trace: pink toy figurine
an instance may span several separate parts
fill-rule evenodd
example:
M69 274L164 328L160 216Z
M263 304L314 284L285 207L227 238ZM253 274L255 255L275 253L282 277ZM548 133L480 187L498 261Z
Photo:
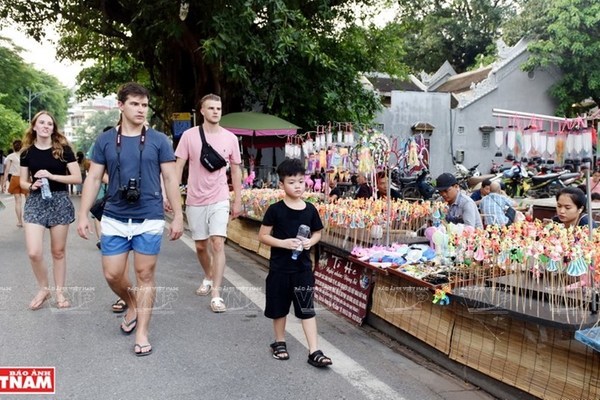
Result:
M251 171L247 178L244 181L244 182L248 187L252 187L255 177L256 176L254 171Z
M305 175L305 182L306 186L308 189L312 189L314 184L313 180L311 179L310 175Z
M314 184L314 191L319 192L321 191L322 187L322 179L318 178L316 178Z

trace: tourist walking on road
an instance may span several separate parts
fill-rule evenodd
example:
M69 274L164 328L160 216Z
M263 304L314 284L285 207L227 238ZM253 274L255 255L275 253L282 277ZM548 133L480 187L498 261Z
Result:
M220 96L209 94L200 99L200 111L205 120L202 125L186 130L183 134L175 152L177 159L178 175L180 180L186 161L189 161L189 172L187 186L186 213L188 224L191 230L199 262L204 271L205 276L196 294L204 296L210 294L212 298L210 305L212 312L226 312L226 305L220 294L225 266L225 252L224 248L229 218L236 218L241 214L241 158L237 137L219 125L222 113ZM230 208L230 195L225 166L211 172L200 161L204 139L229 165L232 185L234 194L233 204ZM200 138L202 133L206 139Z
M110 287L118 297L126 302L127 311L120 326L121 333L128 335L136 331L134 350L135 356L145 356L151 354L153 349L149 341L149 327L155 295L155 270L165 224L160 178L162 172L166 195L172 207L174 215L169 235L171 240L177 240L183 234L183 219L173 150L165 134L144 126L148 109L149 92L138 83L126 83L117 92L118 105L123 120L117 128L101 133L94 144L89 171L83 190L78 225L78 234L86 240L91 229L88 214L102 184L102 179L105 169L109 174L108 186L109 198L104 209L101 222L101 247L104 275ZM136 287L132 286L127 273L127 261L130 250L134 252L134 267L136 278Z
M285 159L277 169L281 187L285 193L284 199L269 206L264 216L258 235L260 242L271 246L270 268L266 281L266 297L265 316L273 320L275 342L270 345L273 357L279 360L289 359L285 338L285 330L287 317L292 303L296 317L301 319L309 350L308 363L317 367L327 367L333 362L318 349L316 320L313 301L315 281L312 269L309 249L320 241L323 225L318 212L312 204L304 201L301 197L305 190L305 167L299 159ZM311 229L310 238L300 239L298 233L302 224Z
M23 197L29 192L25 189L21 188L20 183L20 157L22 146L22 140L15 140L13 143L13 152L6 157L5 162L5 181L8 186L8 192L14 196L15 204L15 211L17 218L17 227L23 227L23 221L22 217L23 211Z
M50 229L51 250L55 287L56 303L58 308L68 308L71 302L65 297L64 289L66 278L66 243L70 224L74 221L74 207L69 197L68 184L77 184L81 182L81 175L72 149L64 135L59 132L55 119L48 111L40 111L33 118L25 134L20 160L20 189L31 191L24 205L24 223L27 252L38 284L38 292L30 303L29 309L38 310L50 296L48 269L43 258L43 241L45 229Z

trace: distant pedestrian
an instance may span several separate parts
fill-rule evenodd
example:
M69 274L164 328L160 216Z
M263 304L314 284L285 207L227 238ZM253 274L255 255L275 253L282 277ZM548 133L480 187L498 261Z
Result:
M81 174L82 178L82 182L84 182L87 174L87 170L89 169L89 162L85 157L84 153L81 151L77 151L76 156L77 161ZM81 195L82 189L82 184L77 184L76 186L75 184L74 194L77 195Z
M68 308L71 302L65 297L64 289L66 278L66 245L69 226L74 220L74 207L69 197L68 184L77 184L81 182L81 176L74 153L65 136L59 132L55 118L47 111L40 111L33 117L23 139L23 147L20 157L20 185L22 189L31 191L24 206L25 237L28 255L38 284L38 292L28 307L33 310L39 309L50 296L48 269L43 258L43 241L45 229L50 229L51 249L57 308ZM41 190L43 181L47 181L51 197L43 196Z
M101 226L101 246L104 275L110 287L126 304L127 311L120 325L121 332L126 335L136 333L133 351L136 356L147 356L154 350L149 341L149 325L156 292L155 271L165 225L160 177L162 172L166 195L172 207L174 215L169 235L171 240L177 240L183 234L183 218L173 149L165 134L144 126L148 109L149 91L137 83L126 83L118 90L117 99L122 118L121 124L117 128L101 133L96 140L92 153L89 173L84 185L79 213L78 234L86 240L91 229L88 216L91 207L97 197L105 170L109 173L108 187L109 197L102 215ZM134 268L136 276L136 287L132 286L127 273L127 261L130 251L134 252Z
M6 157L4 156L4 152L1 148L0 151L0 192L4 193L5 189L4 187L5 185L5 161Z
M23 197L29 192L25 189L21 188L20 183L20 157L22 146L22 140L15 140L12 145L14 151L8 155L5 160L5 172L4 170L5 181L8 186L8 192L14 196L15 204L15 211L17 218L17 227L23 227L23 221L22 217L23 211Z
M318 335L313 300L315 282L312 269L309 249L320 241L323 225L315 206L301 199L305 189L304 175L305 171L303 163L298 159L285 159L277 169L281 187L285 193L284 199L269 206L264 216L258 235L260 242L271 246L270 268L266 281L266 299L265 316L273 320L275 340L270 346L274 358L280 360L289 359L285 338L285 330L287 317L292 303L296 317L300 319L308 344L308 363L317 367L327 367L333 362L318 349ZM311 235L309 239L296 238L301 224L310 227ZM291 258L294 250L302 250L296 259Z
M210 93L200 100L200 111L204 119L202 126L189 129L184 132L175 152L177 159L178 175L181 180L185 163L189 161L189 172L187 184L186 215L195 245L198 259L205 275L200 287L196 290L196 294L203 296L211 294L211 310L217 313L226 311L226 305L220 294L225 267L225 240L227 236L227 227L229 219L238 217L242 212L241 199L242 176L241 167L241 157L237 137L219 125L222 113L221 97ZM233 192L233 202L230 206L230 194L227 178L227 167L223 167L211 172L199 161L204 140L226 161L229 167ZM206 139L200 138L202 133Z

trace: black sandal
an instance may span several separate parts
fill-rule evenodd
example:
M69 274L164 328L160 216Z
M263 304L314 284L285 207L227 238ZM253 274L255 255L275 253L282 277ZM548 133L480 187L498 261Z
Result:
M114 304L111 305L113 313L122 313L127 310L127 305L124 300L123 301L120 297Z
M288 360L289 358L289 354L287 351L286 342L275 342L271 344L270 345L270 346L272 350L272 354L273 358L280 360Z
M322 351L321 350L317 350L311 354L309 354L307 362L312 365L319 368L324 367L326 367L332 365L332 360L324 355Z

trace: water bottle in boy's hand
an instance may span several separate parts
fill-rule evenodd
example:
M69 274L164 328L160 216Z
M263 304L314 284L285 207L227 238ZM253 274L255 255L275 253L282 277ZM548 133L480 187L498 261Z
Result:
M297 236L295 236L303 242L305 238L306 239L310 237L310 227L304 224L299 226ZM298 246L298 248L292 251L292 256L290 257L294 260L296 260L301 253L302 253L304 244L302 242L302 244Z
M52 198L52 193L50 189L48 179L46 178L41 178L41 194L43 199L47 200Z

